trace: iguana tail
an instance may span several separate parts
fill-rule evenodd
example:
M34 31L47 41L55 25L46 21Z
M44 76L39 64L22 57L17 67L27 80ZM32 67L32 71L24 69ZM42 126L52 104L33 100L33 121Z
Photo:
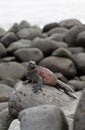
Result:
M63 82L58 79L57 82L59 84L59 88L64 90L65 93L70 96L76 99L78 97L74 94L74 90L67 84Z

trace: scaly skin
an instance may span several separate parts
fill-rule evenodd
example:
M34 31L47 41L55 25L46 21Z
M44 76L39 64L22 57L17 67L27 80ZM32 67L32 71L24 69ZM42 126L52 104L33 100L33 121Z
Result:
M65 93L72 97L76 98L77 97L69 92L74 92L74 90L68 85L58 79L57 78L55 74L53 72L46 68L45 67L37 66L35 62L33 61L29 61L28 67L28 71L26 77L27 81L24 83L32 82L37 83L36 86L33 87L33 91L35 92L39 92L37 91L42 90L43 83L44 84L50 86L56 87L58 90L59 88L64 90Z

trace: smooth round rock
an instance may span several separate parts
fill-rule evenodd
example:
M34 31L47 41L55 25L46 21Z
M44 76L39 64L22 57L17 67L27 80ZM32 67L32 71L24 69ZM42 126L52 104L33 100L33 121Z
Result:
M69 46L77 46L76 38L79 33L85 30L85 26L83 25L79 26L75 26L69 30L69 31L65 37L65 42L68 43Z
M73 59L78 71L78 73L82 75L83 74L85 74L85 53L77 53L79 54L74 54L73 57Z
M15 33L11 32L7 32L1 39L1 41L5 47L7 47L13 42L18 40L17 35L16 37Z
M48 36L50 36L56 33L60 33L63 34L64 32L64 34L69 32L69 30L63 27L57 27L53 29L52 29L48 32Z
M60 47L64 47L67 48L67 44L64 42L60 42L48 39L44 39L36 38L36 39L32 41L32 43L31 47L34 48L39 48L44 54L46 56L50 55L54 50L60 48Z
M52 56L63 57L67 58L72 59L72 55L71 51L67 50L69 49L63 48L58 48L60 49L55 49L57 50L53 51Z
M68 124L66 119L65 116L61 110L54 105L42 105L40 106L34 107L26 109L21 112L20 112L19 116L21 129L24 130L48 130L48 129L50 130L54 129L52 130L68 130Z
M27 48L31 46L31 40L23 39L21 39L17 41L12 43L7 49L8 52L11 53L12 53L17 50L23 48Z
M77 46L84 47L85 49L85 31L82 31L82 32L78 34L76 38Z
M20 82L16 84L15 88L16 88L15 90L10 97L9 102L8 104L10 113L12 117L17 118L17 117L19 113L20 112L25 109L28 108L41 105L50 104L52 105L53 104L57 106L63 106L67 105L71 100L72 102L72 100L69 96L53 87L48 86L44 86L43 84L43 91L40 92L36 94L37 93L33 93L32 88L32 87L37 84L32 84L32 83L25 85L21 83L23 82Z
M68 84L74 86L75 90L76 91L77 91L81 90L85 88L85 81L75 80L69 80Z
M77 72L74 64L70 59L66 58L59 57L49 56L50 57L44 58L44 59L40 61L38 65L46 67L52 71L55 72L60 72L61 73L68 78L73 77L77 74Z
M0 63L0 78L1 80L9 78L18 79L22 79L24 76L26 72L25 68L20 64L16 62L10 62L6 63Z
M64 34L60 33L55 33L49 37L47 38L55 41L59 41L64 42L64 37L65 39L66 34L62 33Z
M20 29L17 33L17 36L22 39L27 39L32 40L37 37L41 37L42 39L43 35L38 29L32 28L22 28L24 29Z
M73 26L77 26L81 25L81 22L79 20L75 19L67 19L63 20L59 23L61 26L69 29L73 27Z
M20 29L25 28L30 28L31 27L30 23L25 20L23 20L22 22L21 20L19 27L20 25Z
M14 52L14 56L20 61L24 62L25 61L33 60L37 62L38 62L43 59L44 56L41 50L37 48L24 48L22 49L18 49L18 50Z

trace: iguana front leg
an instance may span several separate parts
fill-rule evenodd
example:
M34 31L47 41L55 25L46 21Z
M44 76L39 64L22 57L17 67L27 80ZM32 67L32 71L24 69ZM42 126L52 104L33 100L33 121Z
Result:
M39 75L38 79L39 78L38 82L35 84L35 87L34 85L32 89L33 93L39 93L37 92L42 91L43 84L42 83L42 79Z

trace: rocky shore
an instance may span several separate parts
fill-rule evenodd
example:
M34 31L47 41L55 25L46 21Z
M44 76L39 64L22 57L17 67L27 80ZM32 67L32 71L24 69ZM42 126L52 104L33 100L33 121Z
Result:
M57 22L48 24L41 28L37 25L32 25L27 21L21 21L21 23L14 23L12 27L7 30L0 28L0 130L58 130L84 130L85 128L85 70L85 25L80 22L79 20L75 19L68 19L62 21L58 23ZM55 87L43 85L43 91L37 94L32 92L33 83L30 83L27 85L22 84L25 79L25 75L27 72L27 65L29 60L34 60L37 65L45 67L49 69L54 73L55 73L56 77L67 84L69 84L75 92L74 91L75 95L79 98L75 99L71 98L62 91L57 90Z

